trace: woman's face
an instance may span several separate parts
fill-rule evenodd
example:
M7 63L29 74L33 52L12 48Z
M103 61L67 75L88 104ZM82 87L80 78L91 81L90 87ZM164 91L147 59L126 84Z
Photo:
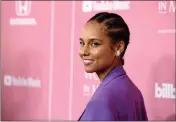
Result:
M104 28L103 25L100 24L95 21L89 21L84 27L80 37L80 50L79 54L83 61L84 65L85 71L89 73L96 72L102 72L104 71L111 66L115 57L115 52L111 47L111 42L110 38L106 35L103 29Z

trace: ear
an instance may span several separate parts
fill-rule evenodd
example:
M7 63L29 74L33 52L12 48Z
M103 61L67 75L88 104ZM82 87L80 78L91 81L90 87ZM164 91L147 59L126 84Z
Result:
M122 40L118 42L117 45L118 48L116 49L120 51L120 55L124 50L125 48L125 45L124 40L123 42Z
M125 46L125 45L124 41L121 41L117 42L114 46L113 44L113 48L116 52L117 51L119 50L121 54L124 50Z

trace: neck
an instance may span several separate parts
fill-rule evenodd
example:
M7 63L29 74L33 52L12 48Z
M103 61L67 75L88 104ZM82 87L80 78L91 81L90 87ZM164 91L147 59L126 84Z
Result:
M115 65L110 67L105 70L100 72L96 72L96 73L98 76L100 80L100 82L102 82L106 75L114 68L118 66L121 66L121 64L117 65Z

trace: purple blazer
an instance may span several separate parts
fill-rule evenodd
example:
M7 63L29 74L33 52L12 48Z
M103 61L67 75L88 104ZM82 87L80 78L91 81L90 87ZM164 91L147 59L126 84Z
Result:
M148 120L148 119L144 103L143 97L140 91L130 79L127 75L123 68L124 67L117 67L112 70L106 75L104 79L99 86L89 102L86 107L79 119L79 121L83 121L87 120L92 121L100 120L109 121L126 121L131 120L136 121L141 120L142 121Z

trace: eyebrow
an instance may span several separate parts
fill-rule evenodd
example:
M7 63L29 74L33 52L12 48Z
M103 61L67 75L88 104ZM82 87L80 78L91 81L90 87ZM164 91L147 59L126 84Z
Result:
M83 41L83 39L81 38L78 39L81 41Z
M95 38L91 38L87 40L93 41L96 40L101 41L103 40ZM79 38L80 41L85 41L81 38Z

